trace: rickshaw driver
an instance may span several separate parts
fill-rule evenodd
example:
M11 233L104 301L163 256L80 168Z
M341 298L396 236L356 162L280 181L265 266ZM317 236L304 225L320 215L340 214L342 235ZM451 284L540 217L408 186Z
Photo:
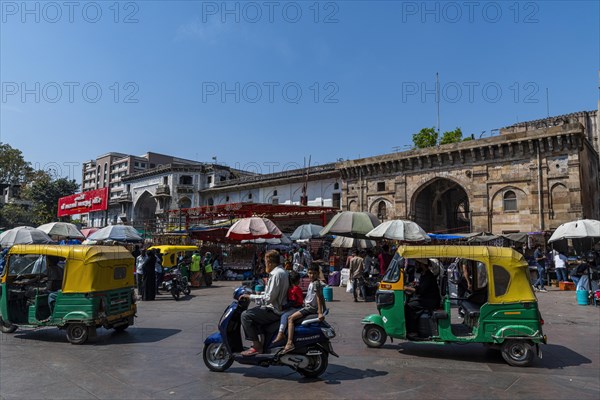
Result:
M47 256L47 265L46 267L48 279L47 285L48 297L48 303L51 314L53 311L55 301L58 294L58 291L62 289L62 284L64 273L64 260L59 257L53 256Z
M406 323L407 338L413 339L418 337L418 319L423 311L429 310L430 311L437 309L440 304L441 298L436 278L429 268L427 260L416 259L418 272L420 273L419 282L416 286L405 286L406 293L413 294L412 298L407 302L405 307Z

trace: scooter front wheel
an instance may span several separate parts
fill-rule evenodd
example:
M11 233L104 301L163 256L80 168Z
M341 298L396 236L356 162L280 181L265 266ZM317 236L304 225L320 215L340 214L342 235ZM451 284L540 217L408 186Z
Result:
M216 372L223 372L227 370L232 364L234 360L232 356L229 352L226 347L223 343L209 343L205 344L203 352L203 359L205 364L209 370Z

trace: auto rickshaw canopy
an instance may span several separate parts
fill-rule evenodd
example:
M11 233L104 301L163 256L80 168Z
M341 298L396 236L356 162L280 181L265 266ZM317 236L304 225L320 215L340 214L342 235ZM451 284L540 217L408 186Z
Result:
M516 302L535 302L536 298L531 286L528 265L523 255L510 248L502 247L476 246L425 246L400 246L397 251L400 256L406 259L430 258L441 259L447 258L452 259L459 258L482 262L486 267L488 283L488 303L497 304Z
M163 257L162 262L162 266L168 268L172 267L177 266L178 261L177 254L181 252L191 252L200 250L197 246L189 245L159 245L157 246L153 246L147 249L150 250L159 250Z
M33 255L54 256L66 259L62 288L62 293L85 293L134 287L134 258L128 250L122 246L74 245L70 246L60 245L14 245L9 251L8 255ZM8 271L2 278L2 283L6 282Z

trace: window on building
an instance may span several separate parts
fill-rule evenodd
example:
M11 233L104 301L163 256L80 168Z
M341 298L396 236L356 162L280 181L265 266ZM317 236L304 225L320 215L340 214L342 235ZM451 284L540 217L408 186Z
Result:
M248 199L252 199L252 193L249 193L248 195Z
M339 190L339 184L337 181L335 184L334 182L334 186L333 189L335 190Z
M211 196L210 198L208 198L207 202L209 206L213 206L214 204L214 200Z
M184 185L192 185L193 181L193 177L192 176L184 175L179 177L179 184Z
M339 193L333 193L332 198L332 206L335 208L341 208L341 194Z
M134 164L135 167L139 167L140 165L140 163L136 161Z
M503 205L504 211L517 211L517 197L515 192L511 190L504 192L503 199Z
M273 196L277 196L278 195L278 191L276 190L273 191Z
M168 185L168 177L166 176L164 177L163 178L163 185Z
M141 167L144 168L146 168L146 163L141 163Z
M226 202L229 202L230 198L229 196L226 196L225 199Z
M385 182L377 182L377 191L381 192L386 190L385 187Z
M130 192L130 184L127 184L126 187L127 192Z
M220 180L221 182L226 180L226 177L224 176L220 176Z
M272 198L272 204L276 205L279 204L278 199L276 198Z
M209 184L209 186L212 182L212 176L208 176L207 179L207 184Z
M380 201L378 205L378 218L383 221L387 219L387 214L386 205L384 201Z
M154 163L150 163L150 168L155 168L156 165ZM144 162L144 166L145 168L145 164Z

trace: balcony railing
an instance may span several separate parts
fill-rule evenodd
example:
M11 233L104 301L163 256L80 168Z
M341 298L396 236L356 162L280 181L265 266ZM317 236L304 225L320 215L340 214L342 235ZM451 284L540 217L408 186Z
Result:
M156 196L170 196L170 189L168 185L159 185L156 190Z
M195 189L194 185L190 184L178 184L176 187L177 192L180 193L193 193Z
M132 202L132 196L130 192L122 192L118 198L118 202L124 203L127 202Z

